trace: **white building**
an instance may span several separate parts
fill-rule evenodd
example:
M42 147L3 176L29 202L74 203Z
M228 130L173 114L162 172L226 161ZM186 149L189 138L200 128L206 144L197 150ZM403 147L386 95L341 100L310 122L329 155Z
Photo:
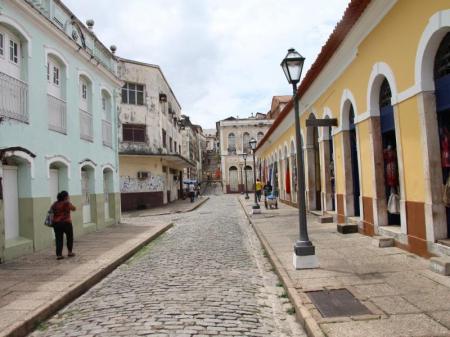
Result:
M245 191L245 173L247 173L247 182L248 190L253 190L254 181L252 152L249 145L249 141L253 138L259 141L272 124L273 120L266 119L264 114L259 113L254 117L239 119L230 117L217 123L219 136L221 164L222 180L223 188L225 193L236 193ZM256 167L256 177L260 177L259 167ZM247 153L247 157L246 164L242 155L243 153Z
M182 155L181 114L181 107L159 66L120 58L119 67L119 76L125 83L122 89L122 101L120 114L119 149L120 171L120 186L122 206L122 211L154 207L166 204L179 198L182 187L183 168L196 166Z

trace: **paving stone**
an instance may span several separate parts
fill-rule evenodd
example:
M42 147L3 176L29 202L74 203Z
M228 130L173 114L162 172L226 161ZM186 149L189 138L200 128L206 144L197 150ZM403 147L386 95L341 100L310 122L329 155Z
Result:
M175 223L173 228L147 247L136 257L118 268L101 282L49 320L45 331L36 331L31 336L55 336L70 337L76 333L82 335L119 336L199 337L204 336L253 336L306 337L303 329L285 312L282 301L272 289L279 280L264 255L258 239L248 223L235 195L213 196L205 205L193 212L180 215L157 217L130 217L125 220L143 226L169 220Z

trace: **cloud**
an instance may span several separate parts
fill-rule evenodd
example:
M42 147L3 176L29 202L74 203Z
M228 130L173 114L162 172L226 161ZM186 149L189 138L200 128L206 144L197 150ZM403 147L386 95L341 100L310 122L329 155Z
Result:
M290 87L286 81L279 65L289 47L294 47L306 57L304 73L312 62L345 10L348 0L188 0L129 0L125 2L117 0L65 0L66 5L82 20L93 18L96 22L94 29L99 38L108 46L114 44L118 46L118 56L160 65L183 108L183 113L190 115L192 121L206 128L213 128L216 121L231 116L247 117L253 112L268 112L273 94L290 94Z

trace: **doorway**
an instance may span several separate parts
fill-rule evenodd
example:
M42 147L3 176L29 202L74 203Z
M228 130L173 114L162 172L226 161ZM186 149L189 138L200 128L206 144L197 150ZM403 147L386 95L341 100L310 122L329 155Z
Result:
M18 168L15 166L9 166L3 165L3 183L4 205L5 234L5 240L19 238L19 205L18 182Z

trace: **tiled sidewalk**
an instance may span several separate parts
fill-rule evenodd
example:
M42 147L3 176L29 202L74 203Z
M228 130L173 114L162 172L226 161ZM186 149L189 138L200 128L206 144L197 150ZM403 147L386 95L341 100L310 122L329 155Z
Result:
M55 258L54 248L47 249L14 260L0 265L0 336L23 336L52 313L83 293L131 256L142 247L171 226L167 224L140 225L136 226L128 224L109 227L103 230L85 235L75 240L74 249L77 256L58 261Z
M306 270L295 270L293 266L293 245L298 236L298 214L295 208L281 204L277 210L266 210L262 206L262 214L251 215L251 203L240 198L254 227L264 244L279 274L287 280L289 290L295 294L291 300L297 301L297 311L308 318L315 321L309 334L315 336L343 336L347 337L360 336L370 337L419 336L450 336L450 278L436 274L428 269L429 261L395 247L385 248L377 248L372 243L372 238L359 234L341 234L336 231L336 224L319 224L314 216L308 216L308 226L310 238L315 246L321 268ZM311 302L305 292L318 290L346 288L374 314L362 316L324 318ZM319 328L314 331L314 326Z

